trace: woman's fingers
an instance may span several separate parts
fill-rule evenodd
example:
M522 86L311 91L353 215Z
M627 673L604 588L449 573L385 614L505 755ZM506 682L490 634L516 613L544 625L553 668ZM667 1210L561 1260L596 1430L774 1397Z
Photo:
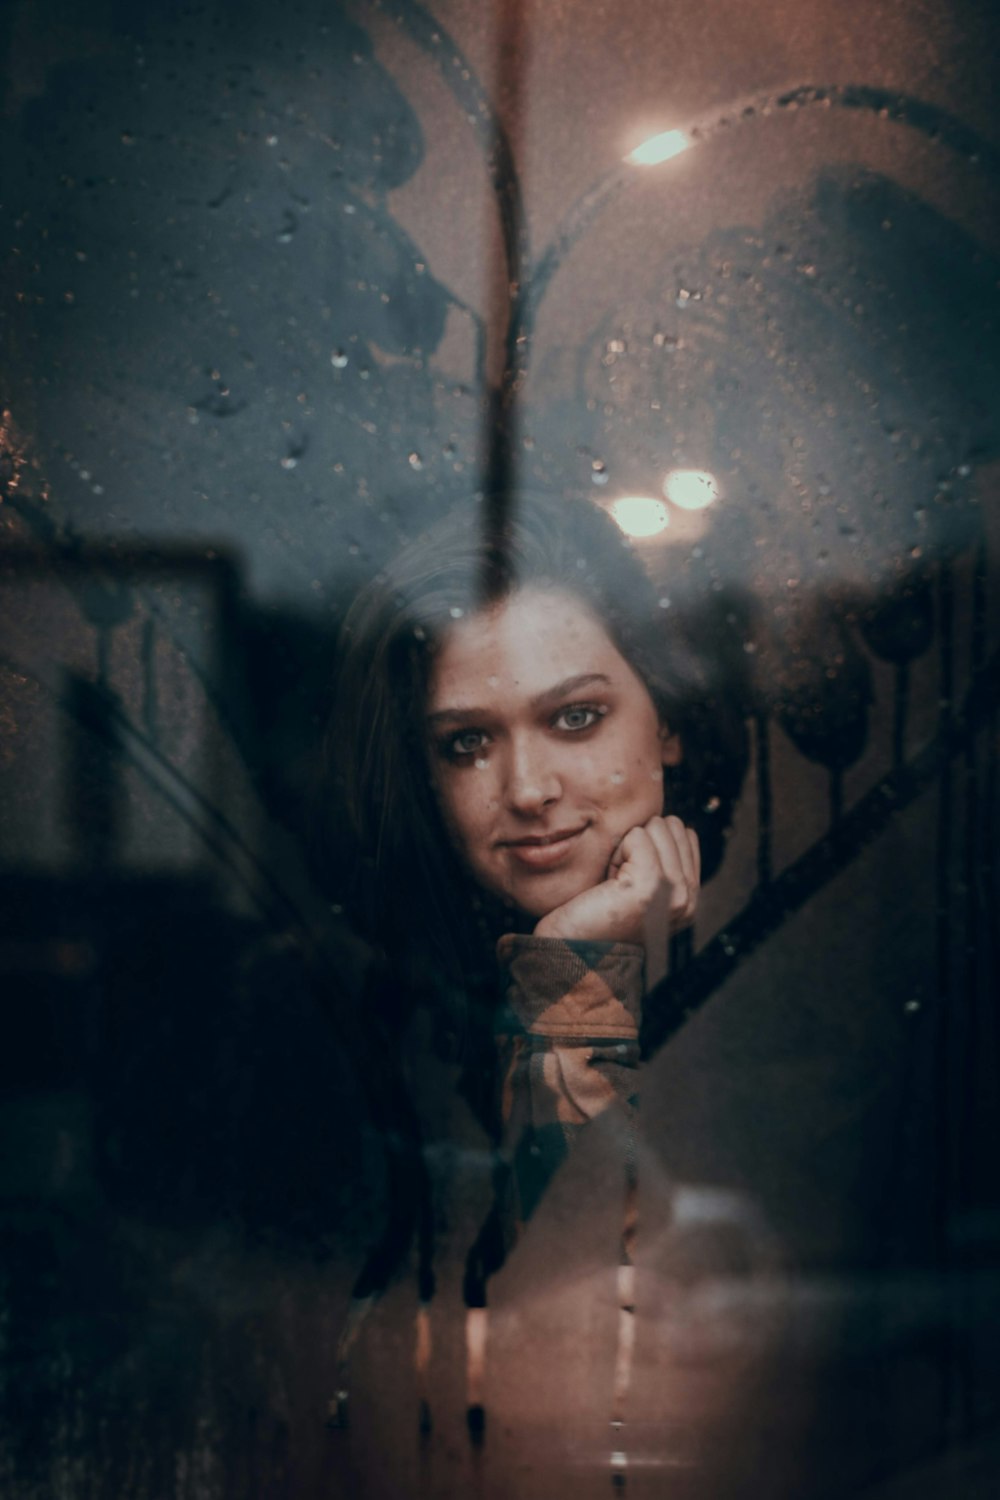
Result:
M656 848L665 876L675 886L693 884L693 868L686 838L682 837L684 827L677 818L654 817L644 826Z
M647 981L651 986L663 971L669 933L691 922L697 902L700 864L697 837L678 818L653 818L646 825L630 828L610 856L606 881L577 895L541 919L534 930L540 936L642 942L647 954Z
M698 888L700 876L700 853L697 837L693 829L686 827L680 818L671 815L666 821L676 838L678 848L688 885L693 889Z
M639 920L639 936L646 953L645 973L647 990L658 983L667 973L667 953L672 916L670 905L672 894L672 881L665 868L665 846L661 833L648 825L631 829L619 846L624 859L617 871L617 886L626 884L636 902L636 914Z
M661 907L665 911L668 888L657 849L645 828L635 827L626 833L609 861L608 878L598 885L582 892L542 918L535 928L536 935L583 939L644 942L648 911Z
M693 919L697 904L700 875L700 853L696 834L685 826L678 817L652 818L644 827L657 852L663 873L670 887L670 915L673 927L686 925Z
M666 833L672 842L683 873L684 881L690 889L698 889L700 875L700 853L697 837L693 829L687 828L679 817L672 815L660 820Z
M652 897L663 878L662 862L659 851L647 827L638 826L629 830L617 846L609 865L612 875L634 889L639 896Z
M687 841L692 854L695 884L700 887L701 873L701 863L700 842L694 828L686 827L685 832Z
M669 904L672 910L686 905L688 897L688 882L680 852L675 837L662 818L654 818L644 827L655 849L663 875L670 888Z

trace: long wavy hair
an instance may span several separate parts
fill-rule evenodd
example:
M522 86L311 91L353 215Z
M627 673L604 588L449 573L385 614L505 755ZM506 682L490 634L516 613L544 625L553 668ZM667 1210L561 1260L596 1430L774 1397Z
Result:
M518 499L499 528L489 528L482 503L468 503L436 524L361 590L347 614L341 632L336 690L326 738L327 793L338 805L336 852L340 898L365 936L382 950L392 971L420 989L432 989L455 1018L462 1018L470 994L490 986L493 943L504 917L497 903L474 886L445 828L435 791L424 718L435 654L456 620L508 599L525 586L565 591L581 601L601 621L613 643L646 685L661 722L680 734L686 763L665 771L665 807L697 825L700 799L694 796L688 740L699 741L707 703L706 678L690 642L661 608L639 559L607 514L588 503L562 499Z

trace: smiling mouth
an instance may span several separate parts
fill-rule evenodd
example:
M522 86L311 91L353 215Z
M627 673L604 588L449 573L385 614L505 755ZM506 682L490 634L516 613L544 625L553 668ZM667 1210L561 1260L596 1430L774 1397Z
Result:
M502 842L501 847L510 853L517 862L530 869L548 869L558 864L575 846L576 842L586 830L588 825L584 824L577 828L559 831L546 835Z

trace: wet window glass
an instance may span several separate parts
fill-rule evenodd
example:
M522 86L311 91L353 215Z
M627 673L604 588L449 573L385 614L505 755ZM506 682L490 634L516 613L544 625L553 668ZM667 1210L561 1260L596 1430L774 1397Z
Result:
M811 1497L986 1492L998 1457L997 841L1000 152L994 92L999 21L979 0L547 4L534 0L155 0L10 0L3 11L0 614L0 938L4 1391L0 1469L14 1497L574 1495Z

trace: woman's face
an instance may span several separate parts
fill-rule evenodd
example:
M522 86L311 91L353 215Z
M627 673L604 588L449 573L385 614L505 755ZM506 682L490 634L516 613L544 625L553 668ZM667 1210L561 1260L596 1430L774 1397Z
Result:
M606 879L610 855L626 832L663 812L663 765L677 760L677 744L661 726L647 688L610 639L603 625L584 603L568 592L528 587L493 608L468 617L448 630L434 664L428 703L431 762L445 817L461 855L479 885L536 919Z

